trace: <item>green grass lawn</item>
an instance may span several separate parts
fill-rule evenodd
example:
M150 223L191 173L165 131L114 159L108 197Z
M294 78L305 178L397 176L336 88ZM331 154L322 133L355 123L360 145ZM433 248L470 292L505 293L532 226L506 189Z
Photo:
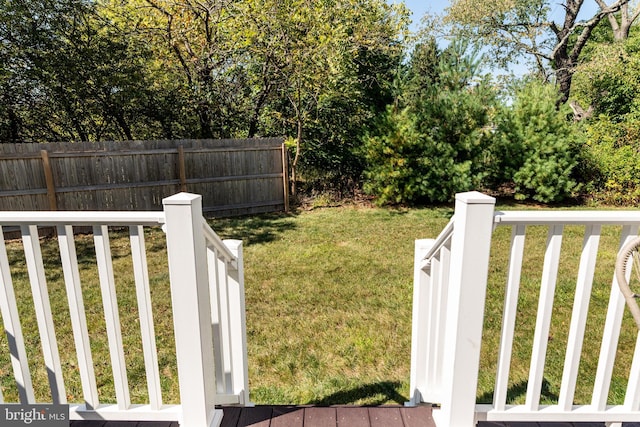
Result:
M224 238L244 239L250 389L252 401L263 404L369 404L402 403L409 399L409 385L413 260L414 239L435 237L447 222L453 210L445 208L400 210L371 208L343 207L305 211L292 215L270 215L211 221L212 227ZM551 402L558 393L582 236L580 227L570 228L563 244L563 258L558 285L548 356L544 399ZM512 401L523 400L522 383L526 382L546 231L534 226L528 233L519 318L516 327L517 340L512 369ZM160 230L147 231L148 255L165 402L177 402L178 396L173 345L164 236ZM111 236L117 287L134 403L147 401L133 285L126 233ZM490 401L493 388L510 233L508 228L498 228L493 243L482 361L478 394L480 401ZM619 230L607 226L603 233L601 264L595 281L580 380L576 401L585 404L592 386L612 274L608 267L615 256ZM90 235L77 238L83 289L102 400L114 401L99 288ZM52 302L70 401L80 401L81 395L64 291L55 240L44 240L43 247ZM42 359L39 344L21 243L13 242L8 245L24 328L28 331L28 347L32 360ZM612 403L620 403L635 342L635 330L627 317L611 397ZM6 401L17 399L5 336L0 337L0 381ZM39 399L49 400L44 367L34 361L34 381Z

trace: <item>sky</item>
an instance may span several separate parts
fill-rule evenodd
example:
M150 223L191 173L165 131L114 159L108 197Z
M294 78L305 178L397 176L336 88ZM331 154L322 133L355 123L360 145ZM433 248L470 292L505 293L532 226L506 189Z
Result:
M427 12L434 14L442 14L451 1L448 0L404 0L405 5L412 11L410 30L414 32L420 27L422 17ZM583 5L582 10L578 17L583 19L590 18L598 9L595 0L587 0ZM563 18L562 1L558 0L553 0L551 3L553 8L552 12L552 16L557 23ZM517 75L521 75L527 72L526 66L518 64L513 64L509 70ZM401 0L386 0L390 4L403 2ZM609 0L607 3L611 3Z
M412 11L412 24L410 28L413 32L419 27L421 19L426 12L437 14L441 14L449 4L449 0L404 0L405 5ZM589 15L589 17L593 15L597 9L596 1L592 0L590 1L586 1L582 7L583 11L579 17ZM562 11L561 1L554 1L555 8L561 15ZM400 3L402 0L386 0L390 3ZM611 3L608 0L607 3Z
M413 32L419 27L420 21L424 14L428 12L435 14L440 14L449 4L449 0L405 0L404 3L412 12L412 17L411 15L412 23L410 28ZM389 3L400 3L400 0L388 0Z

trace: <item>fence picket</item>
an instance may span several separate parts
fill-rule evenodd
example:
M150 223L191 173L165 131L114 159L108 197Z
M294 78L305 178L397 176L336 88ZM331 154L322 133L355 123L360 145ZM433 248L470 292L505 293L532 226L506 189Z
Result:
M494 406L499 410L504 410L506 405L510 367L513 345L519 291L525 242L526 230L525 225L520 224L514 226L512 230L511 243L511 249L509 261L509 270L505 297L504 312L500 346L494 398Z
M439 322L439 313L435 308L440 306L439 295L439 291L444 285L441 281L443 276L441 272L443 268L440 256L440 251L432 260L431 265L431 282L428 290L430 303L430 309L427 316L428 334L429 334L427 351L426 352L427 356L426 377L427 378L432 390L439 390L441 385L437 378L436 372L440 370L437 364L438 359L437 354L438 350L435 345L438 335L442 333L438 328L444 328L444 323Z
M553 308L553 303L560 257L563 225L550 225L547 243L547 248L545 253L538 309L536 319L531 364L527 389L526 406L529 410L537 410L539 406L542 388L547 346Z
M150 405L153 410L158 410L162 405L162 396L156 344L156 340L151 300L144 234L143 226L130 226L130 240L138 309L147 382Z
M431 368L431 374L439 389L442 385L442 372L439 368L444 361L444 348L446 320L446 310L448 295L448 287L445 285L449 282L451 255L450 245L444 244L439 252L439 266L437 286L433 287L435 307L434 313L432 318L434 322L432 329L433 334L432 342L432 346L434 350L432 355L433 361Z
M604 411L606 407L615 358L620 332L625 305L624 297L620 291L614 273L613 275L609 303L605 323L603 337L599 356L594 385L594 390L592 398L592 404L597 410ZM627 243L633 236L638 234L638 225L625 225L622 230L620 242L620 248ZM631 274L629 269L626 274Z
M66 404L67 401L59 353L49 298L39 238L37 225L22 225L21 230L26 262L29 275L35 310L42 347L52 398L53 404Z
M624 404L627 409L631 411L640 411L640 334L639 332L636 342L632 364L630 370L629 378L626 391Z
M587 225L585 233L577 279L575 295L563 372L558 405L565 411L569 411L572 407L573 403L586 324L598 251L601 229L601 225Z
M242 240L225 240L224 243L234 255L236 259L235 263L229 263L228 296L230 305L229 310L230 350L231 362L232 394L239 397L239 403L245 405L249 405L247 351L245 307L245 301L243 251Z
M10 266L6 249L4 238L0 239L0 313L2 316L9 347L14 375L17 385L21 403L26 404L31 404L35 403L35 399L31 376L28 363L23 333L17 307L16 298L10 271ZM0 235L4 234L0 225Z
M427 351L430 341L428 319L430 308L431 269L422 267L422 263L425 256L436 240L430 239L415 240L413 292L412 326L411 361L410 384L410 400L407 404L414 405L425 399L431 399L426 394L425 388L428 383L426 379Z
M73 231L73 227L69 225L57 226L58 239L64 278L65 283L76 350L81 381L85 402L87 409L97 409L99 405L99 400L90 345L78 266Z
M224 385L225 393L229 393L232 382L231 373L231 355L230 350L231 342L229 320L230 322L228 287L229 287L228 276L228 264L224 259L217 258L218 265L217 270L219 275L218 278L218 302L220 321L221 342L222 356L223 376L220 380Z
M218 261L218 254L216 249L207 247L208 265L208 271L210 291L210 296L212 315L212 327L214 347L219 349L223 349L223 338L222 333L223 323L221 319L221 313L219 291L220 283L223 276L219 272L220 264ZM224 363L222 351L215 351L216 392L219 394L227 393L226 379L224 373Z
M131 405L130 399L123 345L116 292L108 230L107 225L93 226L94 239L103 306L105 317L110 356L112 366L117 403L120 410L125 410Z

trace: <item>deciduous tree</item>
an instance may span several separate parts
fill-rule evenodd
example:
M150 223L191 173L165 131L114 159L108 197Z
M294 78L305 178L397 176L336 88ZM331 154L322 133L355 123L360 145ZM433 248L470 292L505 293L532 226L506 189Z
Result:
M566 101L570 93L573 72L578 64L579 57L594 29L603 18L607 17L617 37L625 37L631 24L638 16L637 12L629 13L629 0L618 0L614 1L596 0L600 10L586 19L579 19L579 14L583 10L584 0L563 0L559 7L547 0L453 0L447 14L447 21L468 37L471 37L491 49L492 54L498 63L504 65L523 56L531 57L540 73L548 78L551 72L554 74L561 95L560 102ZM621 21L617 21L617 15Z

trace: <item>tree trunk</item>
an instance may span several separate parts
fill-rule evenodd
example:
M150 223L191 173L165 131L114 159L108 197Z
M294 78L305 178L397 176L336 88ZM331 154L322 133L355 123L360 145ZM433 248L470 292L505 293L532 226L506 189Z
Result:
M71 119L73 126L78 134L80 141L84 142L88 142L89 140L89 136L85 130L84 127L78 118L74 115ZM74 114L71 110L69 113Z
M113 115L118 125L121 129L125 136L129 141L133 140L132 132L130 127L126 120L122 111L115 111Z
M621 5L619 12L620 18L620 23L616 14L614 12L606 14L611 26L615 41L623 41L628 39L631 26L640 15L640 6L635 6L635 9L630 14L628 2ZM606 5L598 0L596 2L602 8Z
M259 119L261 110L269 95L273 86L270 76L267 73L267 64L265 64L263 68L263 81L264 89L260 93L254 107L252 115L249 122L249 126L248 137L253 138L257 132Z
M8 109L9 123L9 142L15 143L20 142L20 120L19 116L15 112L11 105Z
M593 30L604 16L604 14L597 14L592 18L578 27L582 28L573 40L571 36L576 28L577 17L583 2L582 0L567 0L565 6L565 19L562 28L552 27L556 35L558 41L552 55L558 88L560 96L557 104L558 106L568 101L570 93L573 74L581 52L589 39Z
M557 103L558 106L565 103L568 101L570 93L573 74L573 67L564 66L556 70L556 78L560 97Z
M205 139L212 139L213 135L210 118L209 109L206 104L202 103L202 104L198 106L198 115L200 127L200 138Z
M260 114L260 112L267 98L268 92L268 87L260 95L253 110L253 112L249 122L249 126L248 137L251 138L255 137L257 131Z

